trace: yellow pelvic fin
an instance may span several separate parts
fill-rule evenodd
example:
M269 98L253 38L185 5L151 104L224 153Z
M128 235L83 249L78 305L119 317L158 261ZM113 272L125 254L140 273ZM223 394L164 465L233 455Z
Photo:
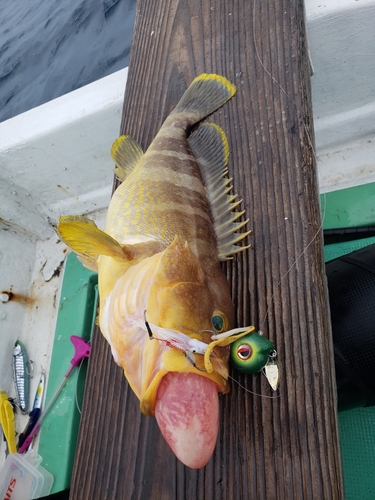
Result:
M96 258L100 255L104 255L123 260L131 260L132 254L128 249L124 248L114 239L109 235L98 228L92 221L88 222L84 222L68 215L68 219L61 216L60 222L57 228L59 234L62 240L76 253L80 256L91 258L91 260Z
M111 149L111 155L116 164L114 171L117 178L118 178L122 183L139 162L143 155L143 151L137 142L131 137L127 135L122 135L115 140Z
M207 194L213 218L219 256L220 260L226 260L236 253L249 247L235 245L249 234L249 232L238 232L246 225L248 221L236 222L245 212L234 211L239 204L236 195L231 195L232 186L231 179L226 177L226 167L229 156L229 146L225 132L218 125L211 123L204 123L187 138L189 146L198 163Z
M216 74L202 74L195 78L183 95L176 107L173 113L191 113L195 115L192 119L192 124L196 123L212 113L220 107L236 93L236 87L231 82L224 77Z

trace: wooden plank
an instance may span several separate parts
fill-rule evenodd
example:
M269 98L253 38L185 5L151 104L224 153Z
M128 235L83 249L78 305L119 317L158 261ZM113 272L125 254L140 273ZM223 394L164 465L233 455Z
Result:
M226 76L237 85L237 95L212 117L227 133L231 149L229 168L236 192L242 197L253 232L253 249L226 265L239 325L254 324L276 343L281 370L280 388L274 399L264 376L243 376L234 372L231 393L221 398L221 419L218 442L213 457L206 467L197 471L188 469L176 460L161 436L155 420L141 415L138 403L99 332L94 337L71 491L73 499L265 499L339 499L344 498L338 435L332 346L320 229L320 213L314 157L309 74L302 0L152 0L138 0L136 19L121 131L130 134L146 149L164 120L194 77L202 72L215 72Z

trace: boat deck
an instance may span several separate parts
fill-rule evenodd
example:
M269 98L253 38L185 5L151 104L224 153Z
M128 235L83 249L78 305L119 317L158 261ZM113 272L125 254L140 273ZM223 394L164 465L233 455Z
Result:
M230 394L222 397L219 436L213 457L205 468L192 471L178 462L160 434L155 419L144 417L119 367L113 362L109 347L97 329L94 334L79 437L71 488L71 499L90 499L223 499L322 498L339 499L344 497L337 420L333 356L322 248L320 208L313 148L309 61L307 51L303 2L231 2L139 0L122 120L121 131L132 135L145 149L185 89L195 76L204 72L215 72L226 76L237 85L237 95L211 118L227 132L231 150L229 170L236 191L242 199L253 233L250 240L253 248L226 265L239 325L254 324L277 345L281 374L279 390L273 395L263 376L243 376L233 372Z

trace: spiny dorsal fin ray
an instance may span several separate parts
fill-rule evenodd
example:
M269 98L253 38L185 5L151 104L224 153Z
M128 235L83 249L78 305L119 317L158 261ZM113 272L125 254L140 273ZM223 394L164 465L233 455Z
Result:
M139 162L143 155L143 151L137 142L131 137L127 135L122 135L115 140L111 149L111 154L112 158L116 164L114 171L117 178L121 181L122 183L125 179Z
M67 216L61 217L57 228L58 233L62 240L83 260L87 260L92 263L95 262L100 255L105 255L110 256L116 259L125 260L131 260L132 254L126 247L122 247L116 240L106 233L98 228L94 222L82 216Z
M209 201L214 222L214 226L217 239L218 252L220 260L226 260L239 251L249 247L242 247L234 245L247 236L251 232L241 233L238 232L246 225L248 221L238 222L234 222L244 214L244 212L235 212L236 207L241 203L237 199L237 195L233 195L229 194L233 188L230 179L226 177L227 171L226 167L229 156L229 146L225 133L220 127L215 124L209 123L204 123L188 137L188 143L191 150L198 163Z

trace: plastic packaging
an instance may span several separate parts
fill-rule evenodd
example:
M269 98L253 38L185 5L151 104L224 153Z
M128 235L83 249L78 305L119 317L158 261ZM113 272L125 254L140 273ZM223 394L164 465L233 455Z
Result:
M34 452L33 450L29 450L24 456L17 453L13 453L8 456L0 473L0 498L5 500L32 500L49 494L53 485L54 477L45 468L41 466L42 457Z

